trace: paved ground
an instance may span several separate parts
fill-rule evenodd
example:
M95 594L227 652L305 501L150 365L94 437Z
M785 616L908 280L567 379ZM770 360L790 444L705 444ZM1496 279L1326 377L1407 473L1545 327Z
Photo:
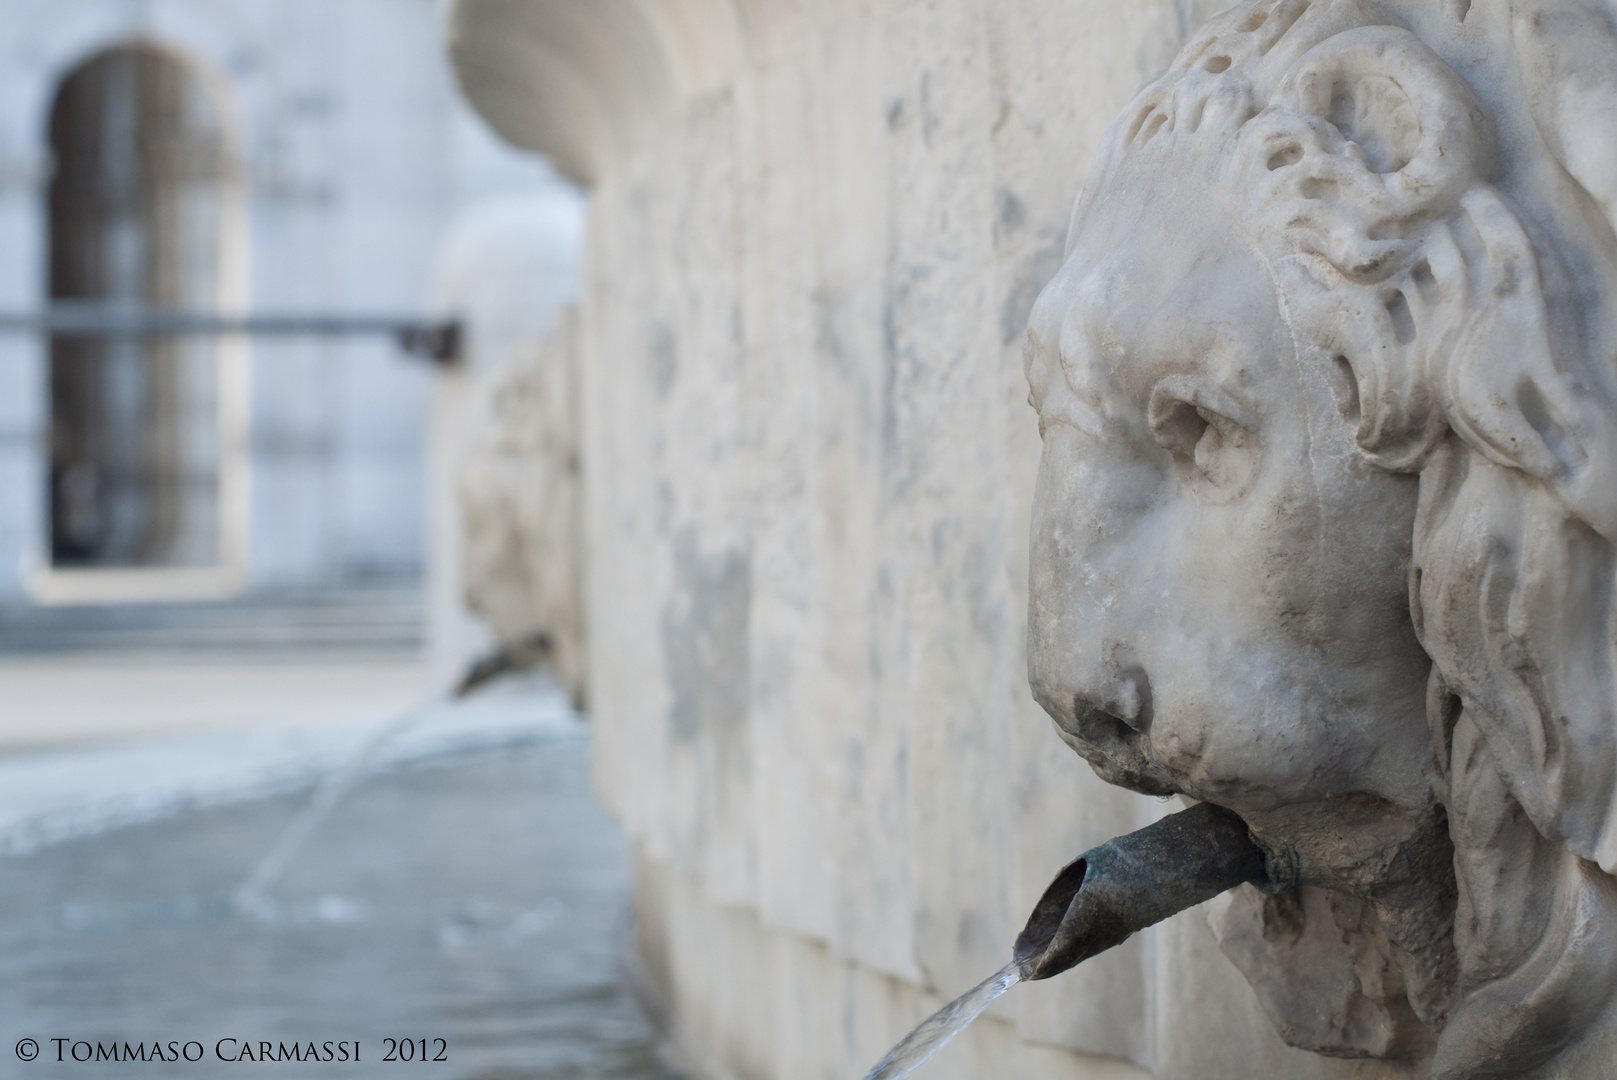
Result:
M0 1077L229 1076L216 1054L260 1043L359 1042L360 1062L236 1065L303 1077L426 1075L483 1080L664 1079L649 1029L617 977L625 922L622 839L587 791L587 732L551 696L538 704L496 694L476 708L437 709L378 742L375 727L335 731L264 767L264 748L243 735L235 785L195 788L196 754L178 743L129 765L150 775L123 780L135 795L103 804L104 820L64 814L63 778L49 784L56 800L30 819L21 795L9 812L14 843L0 859ZM96 790L117 785L117 748L0 760L11 781L44 767ZM57 1062L54 1039L88 1044L195 1043L201 1062ZM312 775L331 772L362 752L381 769L324 790L341 796L323 819L308 819ZM285 872L263 876L250 913L233 897L297 819L313 825L301 845L281 847ZM429 1063L385 1063L388 1039L428 1039ZM14 1051L24 1037L38 1041L40 1058L25 1065ZM40 831L38 823L71 819L72 828ZM214 743L202 755L231 757L227 744Z
M78 740L133 736L164 731L238 728L392 714L420 699L428 691L428 670L418 651L302 651L252 653L93 651L38 655L0 654L0 747L40 746Z
M405 582L316 592L256 593L225 602L60 605L0 604L0 748L52 745L75 741L138 737L157 732L235 729L382 716L402 710L428 694L431 677L424 650L423 601L420 590Z

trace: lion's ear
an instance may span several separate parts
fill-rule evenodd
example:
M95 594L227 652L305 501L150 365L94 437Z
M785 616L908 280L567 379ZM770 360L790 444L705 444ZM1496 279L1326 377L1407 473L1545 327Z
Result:
M1373 25L1339 34L1307 53L1281 86L1278 94L1300 112L1327 121L1351 148L1367 171L1386 178L1396 194L1411 206L1442 200L1444 192L1487 172L1492 151L1483 109L1465 82L1415 35L1397 27Z
M1357 443L1378 465L1396 471L1418 471L1446 431L1456 432L1472 449L1497 465L1520 471L1540 483L1599 534L1617 543L1617 399L1611 371L1592 360L1572 318L1553 325L1539 255L1517 215L1493 189L1478 183L1459 197L1448 213L1399 225L1367 214L1352 240L1337 240L1337 246L1388 246L1387 263L1370 281L1342 281L1315 296L1311 322L1331 329L1322 342L1355 377L1360 414Z
M1553 340L1542 277L1533 245L1512 210L1488 186L1475 185L1446 216L1416 222L1404 231L1366 225L1361 235L1397 245L1393 263L1371 282L1341 281L1309 295L1309 323L1326 329L1319 343L1355 378L1359 411L1357 443L1381 468L1416 472L1450 429L1491 462L1526 473L1552 490L1602 534L1617 537L1617 476L1611 478L1611 495L1590 479L1615 459L1605 448L1617 419L1596 373L1580 373L1582 348L1576 340Z
M1341 32L1305 53L1279 85L1269 108L1249 125L1242 138L1256 151L1244 157L1256 174L1261 216L1284 237L1283 248L1320 254L1351 281L1362 284L1380 280L1395 269L1413 228L1450 208L1490 170L1493 151L1487 115L1467 84L1417 37L1400 27L1372 26Z
M1419 38L1398 27L1377 26L1344 31L1306 53L1279 86L1273 106L1251 124L1246 168L1256 168L1261 219L1280 247L1332 268L1322 300L1337 309L1311 321L1335 328L1329 347L1358 382L1359 445L1385 468L1416 471L1449 426L1451 409L1491 456L1545 478L1566 470L1561 454L1579 455L1559 439L1570 426L1561 412L1545 329L1544 298L1531 245L1514 216L1485 185L1493 155L1491 125L1471 88ZM1530 357L1535 376L1520 386L1500 384L1522 369L1521 357Z

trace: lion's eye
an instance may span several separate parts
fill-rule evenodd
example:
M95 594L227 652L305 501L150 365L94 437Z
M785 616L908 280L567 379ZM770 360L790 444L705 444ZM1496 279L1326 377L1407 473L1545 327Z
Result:
M1176 395L1173 388L1161 387L1152 395L1149 422L1155 441L1171 454L1181 475L1200 496L1216 501L1229 501L1244 493L1256 473L1259 460L1259 441L1252 430L1221 412L1190 399L1207 394Z

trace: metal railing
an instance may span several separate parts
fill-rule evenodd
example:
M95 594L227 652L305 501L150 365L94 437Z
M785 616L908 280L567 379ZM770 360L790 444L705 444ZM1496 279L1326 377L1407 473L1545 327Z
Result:
M0 313L0 333L25 333L55 337L142 338L178 335L391 336L402 351L428 359L441 366L452 366L460 360L462 332L460 321L452 318L437 320L381 315L299 314L231 315L193 312L142 305L79 301L59 301L40 311L29 313Z

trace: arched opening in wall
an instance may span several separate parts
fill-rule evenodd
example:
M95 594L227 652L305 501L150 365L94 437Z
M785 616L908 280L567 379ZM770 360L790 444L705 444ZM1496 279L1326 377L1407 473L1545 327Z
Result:
M222 299L231 165L219 103L188 63L147 42L108 48L81 63L62 80L49 117L49 139L55 166L48 194L48 289L51 303L79 302L200 311L217 310ZM116 570L216 571L231 561L224 488L221 351L230 345L208 336L144 336L54 337L49 356L49 555L51 571Z

